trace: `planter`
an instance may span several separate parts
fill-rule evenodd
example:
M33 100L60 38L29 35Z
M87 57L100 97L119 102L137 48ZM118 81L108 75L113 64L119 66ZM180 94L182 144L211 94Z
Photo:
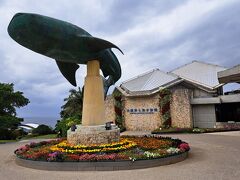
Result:
M53 171L109 171L126 170L139 169L148 168L176 163L182 161L186 159L188 155L188 152L184 152L184 153L172 156L161 158L154 159L140 160L132 161L128 160L116 161L110 161L88 162L53 162L37 161L27 160L16 157L15 161L17 165L29 168L42 170Z

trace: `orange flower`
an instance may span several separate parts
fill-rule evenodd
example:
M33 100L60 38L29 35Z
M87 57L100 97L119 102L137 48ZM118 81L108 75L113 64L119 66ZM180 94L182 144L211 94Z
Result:
M162 149L170 147L172 144L173 143L169 140L165 139L159 139L152 137L128 137L127 139L136 143L138 147L145 149Z

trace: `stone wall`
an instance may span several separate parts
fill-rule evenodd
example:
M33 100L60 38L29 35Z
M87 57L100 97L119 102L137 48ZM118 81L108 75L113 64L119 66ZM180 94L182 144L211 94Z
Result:
M110 95L106 97L105 102L105 118L107 122L111 121L115 122L115 117L114 102L114 98Z
M171 111L172 127L187 128L191 128L193 124L192 121L192 108L190 102L192 94L192 90L184 87L185 86L176 86L172 88L171 87L172 94L172 98L170 108Z
M142 97L124 97L123 104L124 104L124 108L123 113L125 121L126 129L132 131L151 131L157 129L155 128L159 128L162 123L161 118L161 116L159 110L159 94L154 95ZM150 111L151 109L155 109L155 111L151 112Z

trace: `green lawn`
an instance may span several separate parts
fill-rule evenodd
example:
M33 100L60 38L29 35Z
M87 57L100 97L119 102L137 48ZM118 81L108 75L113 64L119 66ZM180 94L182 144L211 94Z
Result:
M40 136L36 135L29 135L22 137L24 138L18 139L20 140L35 139L53 139L57 138L57 134L49 134L47 135L38 135ZM0 144L3 144L11 142L16 142L19 140L0 140Z
M0 140L0 144L2 144L12 142L16 142L18 140Z
M57 138L57 134L50 134L46 135L38 135L40 136L32 135L28 135L22 138L21 139L21 140L32 139L53 139Z

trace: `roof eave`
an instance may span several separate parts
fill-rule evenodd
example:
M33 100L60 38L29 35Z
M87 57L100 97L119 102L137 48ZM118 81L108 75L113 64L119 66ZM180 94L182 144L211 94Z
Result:
M184 76L180 76L181 78L185 80L185 81L193 84L198 85L202 87L207 89L208 90L214 90L219 87L223 85L224 84L219 84L215 86L213 86L213 87L199 82L185 77Z

